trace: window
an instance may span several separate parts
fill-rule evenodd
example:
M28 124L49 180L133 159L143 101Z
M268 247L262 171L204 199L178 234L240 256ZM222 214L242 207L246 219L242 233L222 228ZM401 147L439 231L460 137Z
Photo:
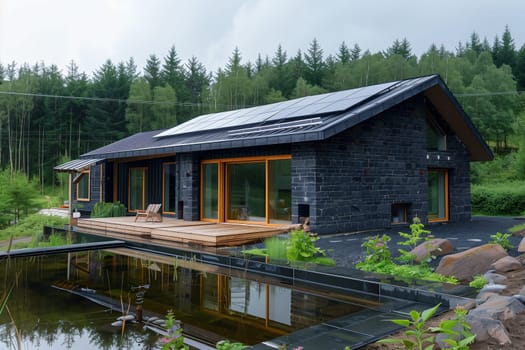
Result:
M226 216L227 220L235 220L259 222L266 222L266 194L265 162L257 162L254 163L227 164L227 191Z
M202 191L201 204L202 202L201 219L218 220L219 218L219 163L215 162L213 163L207 163L202 165L201 178L201 187Z
M257 222L268 224L289 224L291 220L291 160L289 156L270 156L268 157L238 158L204 161L201 166L201 220L230 221Z
M141 210L145 209L146 189L146 168L130 168L129 171L128 207L128 211L132 211Z
M76 181L77 182L76 191L77 200L80 201L89 201L90 199L90 171L88 170L81 173Z
M163 163L163 194L162 209L163 213L169 213L176 214L176 163Z
M448 171L444 169L429 169L428 174L428 217L429 221L447 221L449 213L448 210Z
M446 151L446 135L434 119L427 119L427 149L435 151Z

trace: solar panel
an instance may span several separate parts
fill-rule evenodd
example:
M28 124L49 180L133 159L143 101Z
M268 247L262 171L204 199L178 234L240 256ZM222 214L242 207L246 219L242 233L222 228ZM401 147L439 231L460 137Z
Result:
M173 128L167 130L154 137L160 137L177 135L194 132L205 131L224 128L234 128L246 125L261 124L267 122L285 121L291 119L319 114L340 112L348 109L399 83L399 82L381 84L348 90L305 97L272 104L217 113L200 116Z

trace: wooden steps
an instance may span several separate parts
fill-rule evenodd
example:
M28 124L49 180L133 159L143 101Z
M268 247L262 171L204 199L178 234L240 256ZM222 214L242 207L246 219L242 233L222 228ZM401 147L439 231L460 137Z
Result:
M95 234L119 233L144 238L156 239L188 244L197 244L207 246L233 246L240 245L264 239L285 232L289 231L289 226L274 226L239 224L217 223L197 221L185 221L172 218L166 218L161 222L151 222L137 221L136 223L131 215L126 217L100 218L78 219L78 227L79 231Z

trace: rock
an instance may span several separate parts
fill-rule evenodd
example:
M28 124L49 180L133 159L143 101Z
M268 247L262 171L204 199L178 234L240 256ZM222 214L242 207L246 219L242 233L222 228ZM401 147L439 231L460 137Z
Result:
M466 281L471 280L473 276L485 273L489 269L490 265L499 259L508 255L506 251L498 244L487 244L472 248L462 252L445 256L441 260L436 270L437 273L448 276L453 276L461 281Z
M517 247L518 252L523 253L525 252L525 236L520 242L518 248Z
M525 286L523 287L522 287L519 293L521 295L525 297Z
M485 292L499 293L505 289L506 289L506 285L501 284L487 283L480 291L480 293Z
M492 268L498 272L505 272L514 271L522 267L522 265L520 261L515 258L510 256L506 256L498 260L491 265L491 269Z
M470 315L470 312L466 317L466 321L470 324L471 328L471 332L476 335L476 341L485 341L491 339L493 339L497 341L499 345L508 345L512 343L506 331L504 326L501 321L489 318L485 318L477 316Z
M422 261L430 256L436 257L444 255L449 254L454 251L454 247L450 241L446 239L438 238L434 238L420 244L413 249L410 253L415 255L415 263L421 263Z
M483 275L487 282L487 284L501 284L507 280L507 277L503 275L495 273L494 270L489 270Z
M496 295L488 298L485 302L480 305L475 309L469 311L469 315L476 316L482 318L492 318L503 322L504 321L515 318L517 314L525 313L525 306L517 299L513 297Z
M487 301L490 297L495 296L500 294L494 292L488 291L480 291L476 298L476 304L478 305L482 304Z

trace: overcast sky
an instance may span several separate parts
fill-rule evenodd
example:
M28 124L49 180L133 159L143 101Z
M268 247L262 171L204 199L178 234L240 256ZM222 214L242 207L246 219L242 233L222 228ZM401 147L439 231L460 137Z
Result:
M357 42L363 50L374 52L386 49L396 39L407 38L418 56L433 43L454 51L459 41L466 42L473 30L493 43L495 35L500 36L508 24L518 50L525 42L525 1L521 0L328 0L61 0L0 0L0 62L4 65L12 61L34 63L43 61L46 65L55 64L64 72L68 63L73 59L83 72L90 74L109 59L116 63L133 57L141 71L149 55L154 54L161 58L165 56L171 46L175 45L178 54L185 61L194 55L212 72L225 65L235 47L239 48L244 62L255 61L259 53L272 57L280 42L290 58L300 49L306 50L313 38L317 38L326 55L335 53L343 40L350 46Z

